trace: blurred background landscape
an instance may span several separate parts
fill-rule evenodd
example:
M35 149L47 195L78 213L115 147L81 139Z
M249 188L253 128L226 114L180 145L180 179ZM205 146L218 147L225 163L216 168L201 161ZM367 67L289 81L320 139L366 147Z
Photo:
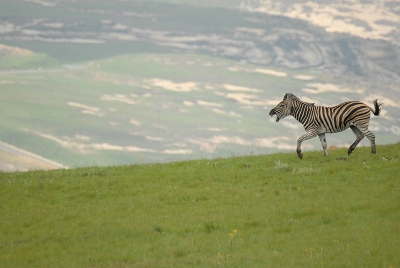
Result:
M277 124L267 113L289 92L308 102L330 106L349 100L360 100L371 106L373 99L378 98L384 105L382 115L371 118L370 129L376 134L379 154L379 145L400 142L400 1L337 1L201 0L112 1L108 0L0 0L0 170L9 171L49 168L114 165L165 162L179 160L271 153L279 151L294 152L297 137L305 133L302 125L293 118L286 118ZM328 144L338 147L349 146L355 139L354 133L348 130L342 133L327 135ZM303 143L304 150L321 149L319 139L314 139ZM370 146L366 138L360 145Z

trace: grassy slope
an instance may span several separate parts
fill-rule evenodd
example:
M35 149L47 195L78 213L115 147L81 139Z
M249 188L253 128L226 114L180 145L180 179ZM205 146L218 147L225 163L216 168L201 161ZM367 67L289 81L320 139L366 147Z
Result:
M163 164L79 168L70 170L36 171L21 173L0 173L0 231L0 263L5 267L189 267L396 267L400 267L399 246L400 195L398 191L400 184L398 177L400 144L379 146L377 155L369 154L370 148L358 148L351 157L346 157L346 149L332 150L329 157L323 157L321 152L307 152L301 162L294 153L179 162Z

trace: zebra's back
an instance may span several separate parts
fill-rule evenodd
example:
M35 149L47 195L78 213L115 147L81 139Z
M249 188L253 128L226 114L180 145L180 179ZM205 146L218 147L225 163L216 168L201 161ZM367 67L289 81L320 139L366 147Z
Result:
M316 126L324 128L327 133L333 133L342 131L346 129L351 125L359 125L368 124L370 119L370 114L371 108L367 105L359 101L348 101L332 107L319 106L315 106L314 116L315 120Z

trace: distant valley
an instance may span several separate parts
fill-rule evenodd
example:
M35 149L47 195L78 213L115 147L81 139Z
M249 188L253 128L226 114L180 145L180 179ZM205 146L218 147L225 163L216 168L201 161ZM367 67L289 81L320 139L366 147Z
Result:
M179 1L151 2L144 1L96 2L52 1L2 1L3 8L0 12L0 141L69 167L96 165L134 164L203 158L258 154L294 150L297 137L304 131L299 123L289 118L277 123L267 117L268 111L280 101L286 92L291 92L303 99L321 105L333 105L348 100L361 100L370 105L375 97L385 103L382 115L371 119L371 129L376 135L378 144L399 142L400 138L400 89L399 84L400 70L397 10L389 1L380 10L389 17L385 24L379 18L361 23L361 19L347 20L346 26L357 23L366 30L351 26L346 33L338 30L340 18L351 14L350 1L340 9L337 5L305 3L301 5L284 2L280 5L264 1L235 2L235 7L226 8L223 1L194 3L189 5ZM328 145L348 146L355 138L351 131L328 135ZM4 156L1 160L3 170L18 169L14 159ZM324 14L334 22L331 29L317 19ZM319 140L305 142L305 149L320 149ZM359 8L359 3L353 2L353 9Z

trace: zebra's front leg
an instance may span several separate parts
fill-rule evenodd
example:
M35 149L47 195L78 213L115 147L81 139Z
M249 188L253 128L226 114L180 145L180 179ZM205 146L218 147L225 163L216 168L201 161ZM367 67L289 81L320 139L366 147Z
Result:
M296 151L299 158L302 159L303 154L301 152L301 144L299 146L299 142L297 148L300 148L300 149L297 149Z
M325 156L328 156L327 144L326 140L325 133L321 133L323 134L318 134L320 141L324 151Z
M296 151L299 158L302 159L303 154L301 152L301 145L302 141L307 140L313 138L317 136L317 132L314 130L310 130L305 134L299 137L297 141L297 149Z

